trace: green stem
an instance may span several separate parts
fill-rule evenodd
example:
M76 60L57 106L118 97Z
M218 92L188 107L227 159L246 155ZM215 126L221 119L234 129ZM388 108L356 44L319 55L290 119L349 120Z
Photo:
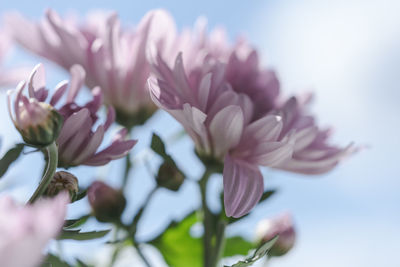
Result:
M219 221L216 236L216 245L214 251L215 252L212 259L212 266L217 266L218 263L223 254L225 243L225 230L228 222L223 219Z
M48 158L46 165L46 171L39 185L29 200L29 203L34 203L39 197L43 195L48 186L52 179L56 171L58 163L58 151L57 146L55 142L54 142L47 147L46 147Z
M207 184L208 180L212 173L206 169L202 177L199 181L200 190L202 203L203 215L203 226L204 230L203 239L203 267L212 267L211 263L213 250L212 249L212 238L213 234L212 227L213 227L212 222L212 216L211 212L208 207L206 198Z
M140 247L139 248L139 244L135 243L134 244L134 245L139 255L146 267L151 267L151 265L144 254L143 253Z
M130 169L132 168L132 164L131 160L130 153L128 153L125 158L125 167L123 179L122 184L122 189L123 191L126 187L129 177Z

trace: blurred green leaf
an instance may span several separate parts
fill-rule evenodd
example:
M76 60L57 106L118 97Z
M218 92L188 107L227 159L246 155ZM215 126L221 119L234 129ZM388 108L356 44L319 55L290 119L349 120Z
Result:
M277 190L275 189L270 189L272 190L268 190L264 192L259 202L261 202L267 200L277 192Z
M76 259L76 263L77 261L76 266L77 267L91 267L94 265L89 265L78 259Z
M253 265L255 262L265 256L274 244L278 238L278 236L275 236L274 238L260 246L254 253L253 255L249 257L242 261L240 261L237 263L228 267L245 267ZM227 267L229 266L224 266Z
M66 220L64 224L64 229L69 229L76 228L83 225L83 224L87 222L91 215L89 214L85 215L80 217L81 218L76 219Z
M52 254L48 254L44 261L43 262L41 266L42 267L72 267L68 263L62 260L56 256Z
M59 237L57 238L60 240L70 239L73 240L89 240L103 237L111 231L109 230L100 231L84 232L80 232L80 230L63 230Z
M25 145L23 144L17 144L17 145L6 152L4 156L0 159L0 177L1 177L5 174L12 163L17 160L23 150L23 149Z
M225 247L223 257L229 257L237 255L248 255L249 251L254 248L254 244L246 240L242 237L238 236L233 236L235 237L230 237L226 239L225 243Z
M199 221L195 212L193 212L180 222L172 222L166 231L154 240L149 243L153 245L160 251L168 265L172 267L202 267L202 243L200 238L196 238L190 235L190 229L195 223Z
M161 138L157 135L158 134L153 133L151 143L151 149L159 155L164 158L165 158L167 154L166 151L165 145Z

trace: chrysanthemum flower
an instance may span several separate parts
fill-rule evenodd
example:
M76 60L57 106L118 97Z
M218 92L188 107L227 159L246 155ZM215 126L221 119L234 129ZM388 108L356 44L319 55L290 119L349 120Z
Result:
M327 144L327 132L319 130L313 118L307 114L303 104L298 104L295 97L284 101L280 95L279 82L274 71L261 66L257 51L242 39L232 46L225 38L221 31L215 31L209 37L202 26L195 33L184 33L176 40L183 43L176 48L182 50L173 64L154 51L150 51L156 77L149 80L149 85L152 97L157 105L166 110L180 122L195 142L198 153L212 156L224 161L224 199L227 216L239 217L245 214L258 202L263 190L263 180L257 165L267 166L307 174L317 174L327 172L346 156L354 152L353 146L338 148ZM187 54L190 60L184 59Z
M29 21L17 14L10 14L6 20L16 41L29 50L54 62L68 70L75 64L80 64L87 71L86 84L90 89L98 85L102 90L106 103L111 105L115 108L117 121L128 128L143 123L153 114L156 109L150 98L146 88L146 81L150 72L149 65L146 59L146 48L151 39L154 43L165 42L164 37L175 34L168 30L174 30L174 25L167 26L173 22L166 12L157 10L147 13L136 27L122 28L115 12L108 15L102 14L96 14L89 17L86 23L79 25L71 19L63 19L54 10L48 10L44 19L39 24Z
M60 194L53 199L41 199L32 205L26 206L18 205L9 196L2 196L0 199L0 266L5 267L38 267L43 259L43 251L50 240L58 235L63 226L66 209L69 199L68 194Z
M105 133L114 121L115 117L114 109L109 107L106 121L93 130L94 125L97 125L98 118L97 114L102 104L102 95L99 87L92 88L93 100L81 106L74 101L83 84L85 77L85 72L81 66L75 64L71 69L71 79L69 85L67 81L60 82L56 87L54 93L47 104L45 102L48 97L48 91L45 84L45 73L43 65L39 64L34 69L28 81L28 85L29 97L22 95L26 83L22 83L17 92L17 96L13 105L15 118L14 119L17 129L20 121L29 125L46 115L41 112L37 112L31 113L31 103L35 103L35 107L40 111L42 106L50 107L56 110L63 118L63 125L56 141L58 146L59 160L59 167L68 167L80 165L87 165L96 166L106 164L112 160L124 157L130 150L136 142L135 140L125 140L127 133L127 129L122 129L114 138L113 143L101 151L97 151L102 142ZM11 93L9 99L10 114L12 117L11 106ZM65 103L59 104L61 99L65 94ZM23 114L20 109L28 111Z
M224 181L224 199L227 216L239 217L249 212L256 204L260 198L264 189L262 176L258 166L275 166L292 155L293 139L289 136L279 139L283 123L281 117L268 114L260 118L254 118L254 103L248 95L235 92L225 80L224 76L225 72L224 66L214 59L206 57L203 64L186 71L183 65L182 54L179 54L172 69L159 55L154 58L154 69L157 78L150 78L149 83L151 95L155 103L176 118L182 125L195 142L197 151L200 155L212 157L224 163L223 177Z

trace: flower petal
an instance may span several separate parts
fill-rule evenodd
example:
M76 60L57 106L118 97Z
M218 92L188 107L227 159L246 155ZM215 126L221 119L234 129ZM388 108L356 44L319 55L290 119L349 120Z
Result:
M111 145L99 152L94 155L84 162L85 165L94 166L98 166L106 164L112 160L121 158L127 155L132 148L137 142L137 140L125 140L126 135L128 130L124 129L119 131Z
M64 80L57 84L55 88L55 92L52 97L50 101L50 105L54 106L57 104L60 99L64 94L68 86L68 81Z
M244 162L236 160L227 155L224 161L223 179L224 189L224 202L226 215L229 217L233 217L238 218L248 213L258 202L263 194L264 188L263 178L257 166L254 166Z
M67 102L73 102L79 91L83 85L85 77L85 71L82 66L78 65L73 65L70 70L71 77L70 80L70 86L69 91L67 97Z
M215 116L211 122L209 128L213 143L214 153L217 157L223 156L229 149L235 146L239 143L243 131L244 123L244 119L242 109L238 106L230 105L219 111Z

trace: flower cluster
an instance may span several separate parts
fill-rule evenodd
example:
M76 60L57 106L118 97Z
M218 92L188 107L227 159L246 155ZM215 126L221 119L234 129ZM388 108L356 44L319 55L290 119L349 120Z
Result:
M16 91L9 91L9 111L15 125L22 135L25 141L30 144L46 146L55 139L58 147L59 167L68 167L80 165L87 165L96 166L103 165L111 161L125 156L135 144L136 140L125 140L127 129L121 129L114 138L112 144L100 151L97 151L102 142L105 133L113 122L115 118L114 108L109 108L106 121L93 130L94 125L98 122L98 117L97 113L102 105L102 96L100 88L96 87L92 89L93 100L82 106L74 102L83 84L85 77L85 71L80 65L71 66L71 82L63 81L56 86L55 91L48 103L45 102L48 97L48 90L45 83L45 73L43 65L39 64L34 69L27 82L21 82ZM29 96L22 95L27 83ZM62 104L58 105L64 95L66 101ZM12 94L17 94L13 104L12 102Z
M146 58L146 49L150 41L157 43L165 42L169 32L160 30L160 26L166 21L170 23L169 15L163 11L153 11L146 14L137 27L122 28L116 13L107 14L99 13L92 14L84 24L78 25L74 20L67 18L63 19L54 10L48 10L44 20L39 23L33 23L17 14L9 15L7 20L16 41L27 49L56 63L68 71L75 63L83 66L87 73L85 81L88 87L100 86L105 98L105 102L111 105L115 108L118 122L129 128L135 125L144 123L153 113L156 109L150 98L146 88L146 81L150 73L150 68Z
M7 197L0 197L0 266L36 266L43 261L42 252L49 240L56 237L64 224L61 237L82 240L103 237L108 231L81 233L79 228L90 216L115 227L119 238L110 243L116 247L111 264L117 258L120 244L132 244L147 264L136 235L141 218L153 195L161 188L174 192L181 190L190 176L180 169L161 138L153 132L150 148L162 161L155 172L150 164L145 164L154 179L154 187L128 223L124 213L128 213L127 183L132 165L129 153L137 141L129 139L128 134L133 127L143 124L159 107L179 121L195 145L195 153L205 167L204 175L196 182L201 194L203 227L203 250L197 249L179 265L192 266L193 261L202 261L204 266L216 267L223 252L225 227L249 213L261 199L265 201L272 193L264 191L264 179L259 167L263 166L308 175L321 174L330 171L343 159L357 150L353 145L339 147L329 144L330 129L321 129L308 109L312 95L283 97L280 91L280 84L275 71L261 65L259 52L244 39L230 43L223 29L217 28L208 34L204 20L199 20L193 30L177 31L173 18L166 11L157 10L147 13L136 27L123 27L116 13L93 13L81 24L71 17L62 17L49 8L41 22L32 22L17 14L7 14L6 23L15 41L32 52L57 64L70 72L70 80L59 82L51 93L46 84L45 70L42 64L37 65L29 76L8 92L8 107L11 120L25 142L9 150L0 160L0 175L4 174L12 162L18 158L26 145L32 146L45 153L46 166L39 184L25 207L20 207ZM261 245L254 255L241 263L250 264L269 251L269 256L282 256L294 246L296 235L291 216L285 214L261 222L258 240ZM100 166L126 156L121 188L110 187L106 182L95 181L87 188L82 188L77 177L71 173L57 170L81 165ZM179 239L190 227L198 222L198 213L194 210L179 222L172 223L156 239L147 242L158 248L168 264L187 248L181 249ZM216 211L207 205L207 184L211 174L221 173L223 178L223 209ZM81 218L64 221L67 202L79 202L86 195L92 212ZM102 143L115 121L123 126L107 147ZM13 83L18 75L0 71L0 86ZM0 61L11 41L0 31ZM81 103L81 90L85 84L89 89L89 101ZM199 238L191 238L195 248ZM45 200L42 196L54 198Z
M197 38L191 38L177 55L175 63L171 64L158 53L151 54L152 66L156 75L148 80L153 101L161 108L168 112L181 123L195 142L197 153L212 157L224 163L223 177L224 181L224 200L227 216L240 217L246 214L256 205L264 190L262 175L258 167L259 165L273 167L306 174L315 174L329 171L345 156L353 152L353 147L337 148L327 144L328 131L322 131L316 126L312 116L307 115L305 108L307 101L303 102L294 97L284 101L280 100L279 83L274 72L260 67L258 52L242 40L233 46L226 45L227 41L214 40L213 36L207 37L203 33ZM190 58L196 59L188 62L183 59L187 50Z

